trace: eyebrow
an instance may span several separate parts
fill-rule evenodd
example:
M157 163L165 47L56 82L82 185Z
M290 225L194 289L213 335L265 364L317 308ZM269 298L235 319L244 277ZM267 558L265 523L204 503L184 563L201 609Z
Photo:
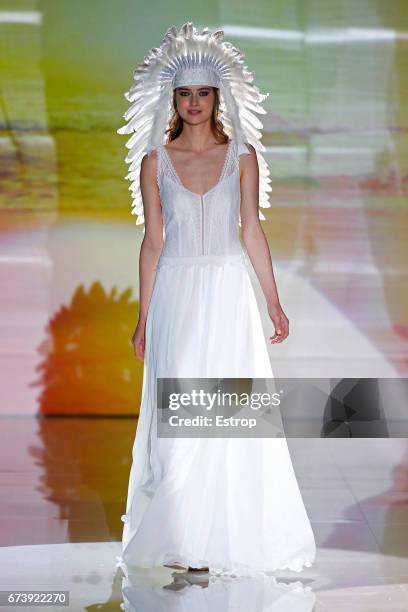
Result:
M199 91L206 89L210 89L210 86L204 86L199 88ZM180 90L184 90L191 91L191 89L190 88L181 86L180 89Z

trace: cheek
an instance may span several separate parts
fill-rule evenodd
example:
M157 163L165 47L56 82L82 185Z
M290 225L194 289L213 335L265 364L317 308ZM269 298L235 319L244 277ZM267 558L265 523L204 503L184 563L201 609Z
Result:
M202 103L203 108L209 111L211 111L213 106L214 101L213 100L210 96L206 97L203 98Z
M176 99L177 101L177 105L179 109L184 109L188 108L189 104L189 96L180 96Z
M180 97L177 102L177 105L179 109L182 109L187 108L188 104L188 101L186 97Z

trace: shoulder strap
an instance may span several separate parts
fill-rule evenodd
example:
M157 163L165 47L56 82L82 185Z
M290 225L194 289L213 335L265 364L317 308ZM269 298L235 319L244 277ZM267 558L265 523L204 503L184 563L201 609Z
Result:
M237 157L238 157L243 154L250 154L250 152L246 144L243 144L241 143L236 145L237 149Z
M227 157L223 169L221 176L221 179L227 176L233 172L236 166L236 143L234 139L228 148Z
M234 152L233 158L234 163L234 167L238 169L239 171L239 157L243 154L249 154L250 152L247 146L246 145L241 143L239 145L235 140L234 142L234 148L233 146Z
M156 163L157 161L156 170L156 178L159 189L161 188L162 170L163 165L162 162L162 155L161 146L159 146L155 148L157 154Z

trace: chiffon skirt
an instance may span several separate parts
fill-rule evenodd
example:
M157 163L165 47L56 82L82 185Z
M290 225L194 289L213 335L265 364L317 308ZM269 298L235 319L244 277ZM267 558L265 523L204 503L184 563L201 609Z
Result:
M157 436L156 393L158 377L181 378L273 378L259 311L248 270L246 254L239 255L188 257L160 257L146 322L144 368L141 406L133 450L122 542L122 556L118 558L118 565L131 568L168 565L209 567L210 574L252 576L280 569L299 571L314 563L316 552L314 536L299 489L285 438L163 438Z

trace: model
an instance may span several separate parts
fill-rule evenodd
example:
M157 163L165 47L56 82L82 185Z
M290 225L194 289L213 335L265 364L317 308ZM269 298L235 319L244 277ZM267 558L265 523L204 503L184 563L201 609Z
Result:
M142 400L133 450L123 534L123 549L118 564L128 568L165 566L204 570L211 574L254 575L285 568L299 571L315 562L315 540L296 479L285 438L164 438L157 435L156 396L157 378L273 378L259 311L248 269L249 259L259 280L275 330L271 343L282 342L289 334L289 323L279 301L268 244L259 220L265 219L259 208L268 208L269 169L261 153L264 149L260 141L262 124L254 113L265 113L260 104L266 97L257 89L238 49L223 40L223 32L197 31L190 21L180 28L170 27L160 47L152 49L134 72L136 83L125 95L132 105L124 116L128 123L117 132L133 135L128 141L131 187L137 224L145 224L140 254L140 296L139 319L132 341L136 356L144 361Z

